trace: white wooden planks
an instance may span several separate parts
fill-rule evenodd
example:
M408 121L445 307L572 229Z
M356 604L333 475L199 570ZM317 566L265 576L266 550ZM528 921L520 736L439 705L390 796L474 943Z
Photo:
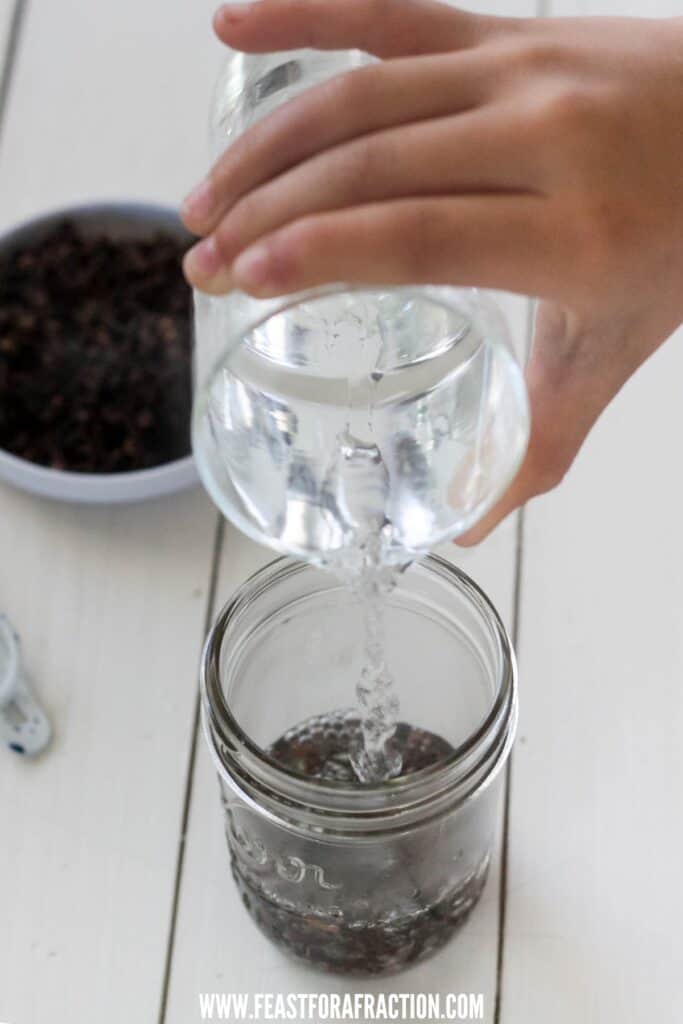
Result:
M159 0L117 0L116 4L102 0L30 0L25 18L22 46L4 130L0 176L0 211L5 224L61 204L113 197L123 197L177 203L205 167L207 97L220 62L220 48L209 29L210 14L216 5L210 0L170 5Z
M12 22L16 6L15 0L0 0L0 78L2 75L5 64L7 50L9 46Z
M163 973L196 683L196 669L204 619L213 519L200 492L138 508L78 511L0 489L0 603L22 633L28 669L55 725L54 746L35 764L0 751L1 869L4 879L0 936L0 1012L3 1020L27 1022L87 1020L97 1006L99 1018L107 1022L152 1020L157 1010Z
M560 492L528 508L523 565L520 659L522 684L521 740L514 757L502 1022L512 1024L551 1017L558 1024L582 1019L586 1024L623 1019L635 1023L672 1019L671 1008L680 991L682 889L680 884L681 790L683 783L683 542L680 529L682 495L677 467L678 436L683 429L680 398L682 333L637 375L604 417Z
M99 1020L106 1024L148 1024L159 1015L196 690L196 674L211 566L215 515L200 491L142 506L114 509L80 509L39 501L2 487L0 491L0 604L22 632L28 666L53 720L56 734L53 748L41 761L29 764L0 751L0 870L4 879L0 931L0 1019L21 1024ZM99 0L32 0L25 23L0 149L0 227L63 203L102 196L175 200L204 160L203 124L191 114L194 83L202 94L212 54L204 26L210 5L109 4ZM180 72L193 41L198 52L195 75Z
M629 383L600 421L561 489L527 508L524 540L520 656L522 689L521 738L514 755L501 1023L516 1024L552 1020L554 1024L674 1021L681 994L683 891L680 884L681 798L683 783L683 540L680 527L683 502L678 455L682 433L683 332L679 332ZM681 14L677 0L659 0L645 10L634 0L565 0L554 5L554 14Z

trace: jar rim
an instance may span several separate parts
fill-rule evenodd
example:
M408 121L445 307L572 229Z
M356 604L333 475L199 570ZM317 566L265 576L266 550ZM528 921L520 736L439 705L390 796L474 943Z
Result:
M291 558L277 558L248 578L221 610L206 640L201 665L202 717L206 737L220 775L262 810L266 807L275 816L291 817L295 810L318 824L336 822L336 828L355 822L354 831L363 823L367 826L386 824L388 818L402 821L408 816L423 816L445 800L451 807L454 800L464 800L490 781L506 759L514 737L517 717L517 671L513 648L505 626L489 598L466 573L439 556L429 555L416 565L457 586L488 626L497 644L499 669L495 695L486 717L448 757L426 768L380 783L355 787L343 782L312 777L291 769L274 760L244 731L228 706L221 683L220 662L223 638L229 626L245 605L257 599L262 590L294 574L315 569Z

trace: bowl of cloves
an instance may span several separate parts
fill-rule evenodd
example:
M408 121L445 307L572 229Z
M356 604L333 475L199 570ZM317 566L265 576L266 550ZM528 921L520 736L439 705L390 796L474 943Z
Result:
M176 492L198 482L190 449L191 402L192 294L182 275L181 258L191 239L172 208L140 203L100 203L60 210L23 223L0 238L0 479L48 498L91 503L129 502Z

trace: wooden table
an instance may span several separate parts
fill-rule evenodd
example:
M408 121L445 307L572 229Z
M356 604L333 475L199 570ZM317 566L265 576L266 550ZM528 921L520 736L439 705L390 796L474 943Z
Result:
M683 996L683 887L680 882L683 757L683 494L677 442L683 435L683 334L637 375L605 415L563 486L502 527L476 551L454 552L458 562L486 588L517 637L523 709L492 880L466 930L436 958L390 981L354 983L326 978L289 963L256 932L231 885L214 778L196 726L197 663L208 620L247 573L270 556L225 526L200 491L136 507L101 509L67 507L0 488L0 604L21 630L30 671L57 728L50 754L32 764L0 751L0 1018L11 1024L186 1024L200 1020L198 992L483 992L488 1024L589 1024L674 1022ZM208 29L213 2L163 3L159 0L0 0L0 66L6 69L0 144L0 228L66 203L113 196L177 202L205 165L205 108L221 54ZM680 13L680 0L657 0L642 10L635 0L538 0L508 0L500 14ZM526 301L506 299L518 346L524 349L531 321Z

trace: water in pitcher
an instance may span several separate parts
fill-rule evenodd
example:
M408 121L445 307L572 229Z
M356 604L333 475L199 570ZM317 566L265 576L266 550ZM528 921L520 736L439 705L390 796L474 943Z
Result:
M277 312L252 329L224 362L219 361L208 380L194 439L201 472L219 506L248 534L282 552L336 571L352 573L369 559L387 565L403 566L436 544L467 529L494 501L523 452L528 430L522 372L507 346L488 344L475 322L440 298L436 289L380 293L346 292L325 295Z
M391 743L399 713L382 642L383 604L400 571L440 541L463 532L491 506L520 460L527 441L526 399L519 366L506 344L492 344L480 320L449 300L447 289L423 288L380 291L336 291L286 306L255 325L210 376L195 431L195 449L203 476L218 504L244 531L277 549L341 574L357 593L365 612L365 667L357 689L363 741L353 755L354 770L363 782L378 781L401 772L400 752Z

